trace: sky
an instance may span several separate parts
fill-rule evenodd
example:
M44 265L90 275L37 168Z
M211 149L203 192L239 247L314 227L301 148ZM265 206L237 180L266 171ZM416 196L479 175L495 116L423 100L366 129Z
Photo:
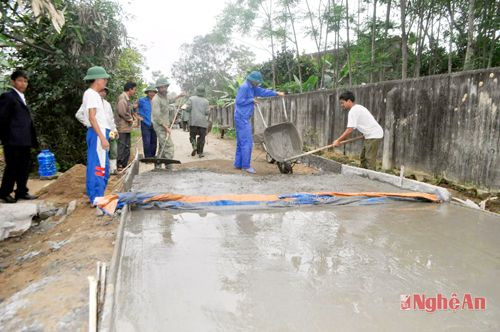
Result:
M208 1L198 0L183 0L177 1L155 0L145 0L139 1L119 0L124 9L131 16L124 19L128 33L135 45L139 47L146 60L147 67L144 74L146 81L151 81L151 72L159 70L171 78L170 67L180 56L180 45L191 42L195 36L209 33L216 24L216 16L221 13L227 0L212 0ZM174 81L170 89L180 91ZM265 60L266 55L259 55L258 58ZM258 41L250 40L254 43L261 43Z
M129 36L132 40L134 45L139 48L145 58L146 66L144 73L144 78L147 83L152 81L151 71L160 71L171 78L172 82L170 90L178 92L181 90L172 78L170 70L173 63L181 57L180 48L183 43L190 43L195 36L209 33L215 25L217 17L223 10L228 0L180 0L176 1L160 0L144 0L140 1L118 0L127 14L123 20L126 26ZM259 40L252 36L234 36L233 42L248 46L253 51L257 63L270 59L269 46L267 41ZM302 53L316 51L311 37L305 37L303 31L298 31ZM358 0L350 1L350 6L355 12ZM321 0L310 0L312 9Z
M180 48L183 43L190 43L195 36L209 33L215 25L217 17L225 7L227 0L212 0L208 1L198 0L182 0L178 1L154 0L133 1L129 0L119 0L124 10L128 15L124 19L128 33L135 46L139 47L146 60L146 68L144 72L146 82L152 81L151 72L159 70L173 80L170 90L180 92L179 87L171 77L170 69L173 63L181 57ZM255 56L256 62L264 62L270 58L269 47L265 41L247 35L245 36L234 36L234 42L250 47ZM312 0L311 4L318 0Z

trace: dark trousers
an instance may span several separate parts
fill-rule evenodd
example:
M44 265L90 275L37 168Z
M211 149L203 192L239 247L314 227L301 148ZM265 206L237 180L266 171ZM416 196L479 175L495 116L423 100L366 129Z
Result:
M183 130L185 131L189 131L188 121L182 121Z
M155 157L156 153L157 145L157 138L156 133L152 126L148 127L145 123L141 122L141 130L143 145L144 155L146 158Z
M117 167L123 168L127 166L130 156L130 150L131 134L129 133L119 133L118 146L118 150Z
M16 184L15 196L22 196L28 193L27 183L31 164L31 154L30 156L31 147L27 146L13 146L5 145L3 148L6 167L3 174L2 183L0 189L0 197L5 197L11 194L14 189L14 184Z
M192 126L190 126L190 141L193 147L193 151L196 148L198 155L202 154L204 149L206 133L207 129L202 127Z

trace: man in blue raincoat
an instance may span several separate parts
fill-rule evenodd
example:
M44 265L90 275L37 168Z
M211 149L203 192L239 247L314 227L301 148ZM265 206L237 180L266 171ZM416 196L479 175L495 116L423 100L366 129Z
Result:
M234 167L238 169L242 169L254 175L255 171L250 164L253 145L252 128L250 120L254 112L254 97L263 97L284 96L284 93L266 89L259 87L263 82L261 72L255 71L249 74L245 82L239 88L235 101L235 112L234 117L237 143L235 156Z

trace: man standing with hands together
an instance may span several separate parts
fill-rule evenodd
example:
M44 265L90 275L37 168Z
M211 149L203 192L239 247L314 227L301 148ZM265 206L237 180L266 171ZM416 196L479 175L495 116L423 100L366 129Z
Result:
M83 96L82 106L85 114L89 118L91 127L88 128L86 142L87 140L87 162L86 185L86 190L91 204L94 205L95 198L104 196L105 191L109 177L109 156L108 154L110 145L108 141L111 128L113 128L109 118L106 113L102 99L99 92L106 88L107 83L109 76L103 67L96 66L88 69L87 73L84 79L89 85Z

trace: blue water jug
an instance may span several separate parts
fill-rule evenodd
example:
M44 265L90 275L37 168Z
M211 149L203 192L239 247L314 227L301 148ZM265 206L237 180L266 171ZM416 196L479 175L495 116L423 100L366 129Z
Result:
M57 172L56 166L56 162L54 154L47 149L44 149L39 153L37 157L39 166L39 176L42 177L49 177L54 176Z

